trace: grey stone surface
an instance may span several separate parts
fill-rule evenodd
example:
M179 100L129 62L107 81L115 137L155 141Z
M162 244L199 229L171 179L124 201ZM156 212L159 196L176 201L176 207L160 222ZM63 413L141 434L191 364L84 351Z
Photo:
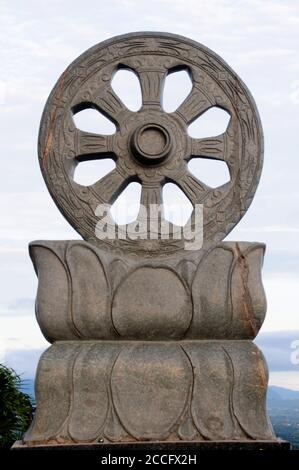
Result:
M118 249L135 254L141 253L147 256L185 251L182 240L120 240L99 240L95 235L95 228L98 221L95 211L99 203L112 204L123 189L132 181L140 181L142 185L141 202L145 205L162 202L162 185L168 181L177 184L193 204L204 203L204 248L223 240L245 213L253 198L260 176L263 157L263 137L259 116L251 94L235 72L217 55L202 45L183 37L164 33L149 32L127 34L103 42L86 51L67 68L58 81L49 98L42 117L39 139L39 159L42 172L51 195L66 218L84 239L99 246L105 245L106 250ZM163 85L167 74L186 66L193 83L192 92L174 113L166 113L162 106ZM188 136L187 127L193 120L214 106L225 109L231 116L229 126L224 134L206 139L193 139ZM142 107L137 113L128 110L111 88L112 75L120 68L126 68L135 72L139 79L142 91ZM213 189L195 178L188 170L187 163L192 157L217 159L227 162L230 174L230 182ZM97 108L115 122L118 131L112 136L92 134L76 129L72 114L87 108ZM91 186L82 186L73 180L74 169L79 161L107 157L107 154L116 160L116 168Z
M36 391L38 406L34 422L23 441L28 444L97 442L102 439L106 442L162 441L243 440L271 440L275 438L266 411L267 369L262 354L251 341L176 341L172 342L138 341L63 341L54 343L42 356L37 372Z
M212 249L202 257L193 256L193 261L171 258L156 259L146 263L138 258L134 260L108 253L90 244L80 241L37 241L30 244L30 252L39 280L36 307L37 318L43 334L50 342L66 339L181 339L185 338L200 339L245 339L254 338L262 325L266 310L266 302L261 277L261 270L265 247L262 243L234 242L223 242Z
M42 118L39 139L39 158L42 172L51 195L66 218L83 237L84 241L37 241L30 244L30 253L38 278L36 316L43 334L53 345L42 355L38 368L36 384L37 409L34 421L24 437L23 447L93 445L99 442L117 445L142 443L203 443L224 441L230 447L233 441L243 446L263 441L271 446L277 442L266 413L267 367L260 351L252 342L262 325L267 310L261 275L265 247L262 243L221 242L249 208L258 183L262 166L263 140L259 117L253 100L247 88L221 58L203 46L185 38L164 33L133 33L103 42L88 50L67 68L50 95ZM112 203L130 181L140 181L142 185L141 203L145 205L162 202L162 185L170 180L182 189L193 204L203 203L203 247L197 250L186 250L183 240L131 240L99 240L94 233L98 219L94 211L99 203ZM193 82L192 91L175 113L164 113L161 103L163 84L167 73L187 67ZM194 119L214 105L227 110L231 117L227 131L222 135L205 139L191 139L186 129ZM114 72L122 67L132 69L140 79L142 93L142 107L136 114L129 111L112 90L111 81ZM231 181L217 188L210 188L187 171L187 163L192 157L217 159L227 162ZM72 178L78 161L112 156L116 162L116 169L90 187L79 185ZM113 136L91 134L76 129L72 114L86 108L97 108L115 122L117 129Z

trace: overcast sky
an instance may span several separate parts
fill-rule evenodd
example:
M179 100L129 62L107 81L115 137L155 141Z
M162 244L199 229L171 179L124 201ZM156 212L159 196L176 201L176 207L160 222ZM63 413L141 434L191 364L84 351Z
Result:
M245 82L255 98L262 120L265 137L265 162L261 181L253 203L240 224L230 235L231 240L266 241L267 247L263 276L268 300L268 312L263 331L299 330L298 298L299 294L299 173L298 148L299 126L298 120L299 100L299 0L233 0L146 0L41 1L6 1L0 0L0 30L1 56L0 81L1 177L0 260L0 359L14 351L44 348L47 344L40 333L35 320L33 305L37 283L27 251L28 242L35 239L79 238L62 217L48 194L40 173L36 151L37 134L40 118L45 101L54 84L67 65L86 49L99 42L113 36L133 31L165 31L183 35L202 43L223 57Z

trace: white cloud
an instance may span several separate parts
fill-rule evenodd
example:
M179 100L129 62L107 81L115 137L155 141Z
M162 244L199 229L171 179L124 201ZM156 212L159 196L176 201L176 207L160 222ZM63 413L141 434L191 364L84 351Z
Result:
M292 90L290 94L290 99L293 104L299 104L299 80L296 80L291 83L291 90Z
M298 302L299 278L280 277L279 274L276 276L272 276L272 278L264 278L264 285L267 297L267 303L268 305L266 318L261 331L290 330L299 330L299 307Z
M290 389L292 390L299 391L298 371L286 371L282 372L278 371L274 371L269 373L269 385L272 386L277 386Z
M61 215L45 188L43 192L37 193L33 192L21 193L2 193L0 196L0 211L3 215L0 221L0 241L4 250L9 240L9 247L14 249L13 242L20 242L23 246L29 242L32 238L53 238L79 238L75 231L71 228Z
M0 316L0 362L5 361L5 357L10 351L23 349L27 350L44 348L49 345L42 335L37 324L34 312L30 315L7 318L7 316Z
M299 233L299 227L283 226L260 226L256 227L250 227L237 229L241 232L245 232L247 233L252 232L256 233L256 234L265 232L276 233Z

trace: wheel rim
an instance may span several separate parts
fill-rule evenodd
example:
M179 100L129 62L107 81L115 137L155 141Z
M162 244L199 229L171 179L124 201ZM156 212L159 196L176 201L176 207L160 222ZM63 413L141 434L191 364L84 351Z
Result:
M39 156L42 173L53 199L70 224L87 240L99 246L127 251L168 254L177 251L184 251L184 240L147 240L113 239L99 240L94 233L99 219L95 213L98 204L112 204L131 181L139 181L142 185L141 202L146 208L151 204L163 204L162 189L166 182L173 182L183 191L193 205L203 204L203 249L218 242L228 234L245 213L253 198L259 179L262 166L263 142L261 125L255 104L247 88L225 62L202 45L178 36L161 33L135 33L111 39L99 44L87 51L71 64L58 81L47 102L41 122L39 141ZM182 68L187 68L194 84L191 92L174 113L167 113L163 110L162 101L163 87L167 74ZM230 113L230 122L226 131L217 137L194 139L188 135L187 128L193 120L215 105ZM138 76L142 92L142 108L136 112L129 111L111 88L112 75L120 68L130 69ZM231 181L215 189L208 186L188 171L187 162L196 157L201 158L211 158L227 162ZM87 108L98 109L115 123L117 130L113 136L93 134L76 129L72 114ZM113 157L116 163L116 168L91 186L80 185L73 180L74 168L79 161L104 158Z

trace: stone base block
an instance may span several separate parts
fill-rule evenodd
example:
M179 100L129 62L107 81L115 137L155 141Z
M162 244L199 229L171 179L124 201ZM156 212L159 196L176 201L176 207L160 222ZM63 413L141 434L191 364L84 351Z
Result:
M44 336L51 342L66 340L142 340L159 341L220 339L227 340L254 339L263 323L266 311L266 300L262 282L261 271L265 247L262 243L236 242L222 242L208 252L195 255L193 250L186 259L169 258L150 260L131 257L123 259L95 247L88 242L78 241L38 241L30 244L30 254L39 279L36 306L37 320Z
M266 411L267 371L264 359L258 348L250 341L218 341L149 342L135 341L63 341L54 343L42 356L38 368L36 383L37 411L33 423L24 438L24 444L29 445L113 443L130 443L159 441L167 443L187 441L196 443L210 441L276 441Z

